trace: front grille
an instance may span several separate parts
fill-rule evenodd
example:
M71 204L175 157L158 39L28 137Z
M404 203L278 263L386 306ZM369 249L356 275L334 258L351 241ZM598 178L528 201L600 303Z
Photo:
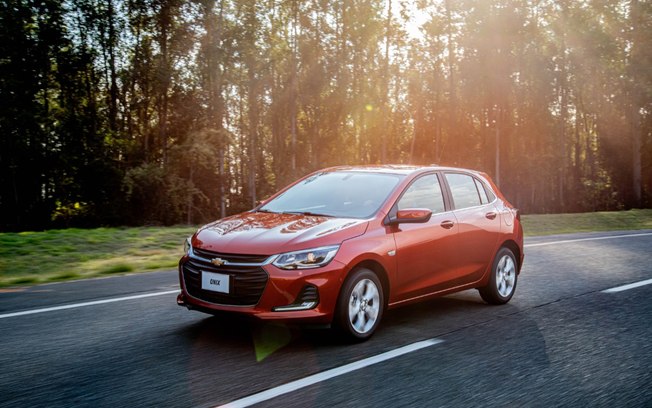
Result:
M209 260L209 261L214 258L220 258L230 263L262 263L269 258L269 255L229 254L224 254L197 248L193 248L193 253L197 256Z
M183 276L185 285L188 292L192 297L211 303L224 305L247 306L253 306L258 303L267 283L268 277L267 273L260 266L248 266L226 265L219 267L214 266L209 260L202 260L194 258L190 258L182 265ZM202 280L201 275L203 271L225 274L230 276L230 292L228 294L204 290L201 287ZM216 254L210 258L219 257L226 260L228 257ZM193 249L194 254L198 256L198 249Z

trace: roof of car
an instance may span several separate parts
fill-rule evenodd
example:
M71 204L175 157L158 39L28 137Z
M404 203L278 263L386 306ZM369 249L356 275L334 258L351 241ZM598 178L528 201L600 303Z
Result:
M398 174L408 175L418 172L432 170L459 170L476 173L476 171L469 169L451 167L435 165L435 164L424 166L414 165L389 164L385 165L360 165L338 166L325 169L322 171L351 171L377 173Z

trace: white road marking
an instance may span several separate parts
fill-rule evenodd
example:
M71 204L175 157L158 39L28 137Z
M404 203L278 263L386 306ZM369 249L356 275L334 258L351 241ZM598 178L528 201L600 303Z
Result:
M623 291L636 288L647 285L652 284L652 279L648 279L642 281L611 288L601 291L603 293L614 293Z
M441 343L444 340L434 339L429 339L398 348L372 357L367 358L319 373L276 387L267 390L217 407L218 408L244 408L297 390L339 376L346 374L359 369L391 359L428 347Z
M652 236L652 233L638 233L636 234L632 234L614 235L608 236L594 237L574 239L564 240L539 243L527 244L523 246L526 248L543 246L552 245L570 243L586 241L602 240L620 238L638 237L645 236Z
M176 290L141 294L137 295L115 298L79 303L36 309L4 314L0 314L0 319L35 314L70 309L102 304L118 302L129 300L145 298L170 294L179 293L179 289Z
M525 248L561 244L588 241L612 239L619 238L624 238L648 236L652 236L652 233L637 233L635 234L629 234L594 237L575 239L529 244L524 245ZM646 280L629 284L608 289L601 291L603 293L615 293L647 285L652 283L652 279Z

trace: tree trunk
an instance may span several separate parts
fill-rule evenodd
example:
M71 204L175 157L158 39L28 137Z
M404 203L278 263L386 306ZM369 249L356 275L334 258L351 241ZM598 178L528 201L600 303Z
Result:
M298 22L298 9L297 0L292 0L292 51L291 74L290 111L291 144L291 176L293 180L296 176L297 165L296 161L297 129L297 93L298 95L297 64L298 38L297 30Z
M457 100L455 83L454 66L455 56L454 58L453 30L452 13L450 4L450 0L445 0L444 4L447 24L446 25L446 30L448 57L447 60L448 65L449 95L449 109L450 113L448 131L448 138L451 148L449 152L453 159L456 165L458 162L458 155L460 155L460 149L459 142L457 139L458 134L457 111Z
M114 17L115 12L113 4L113 0L107 0L108 43L110 78L109 103L109 127L112 132L116 132L118 128L117 124L118 98L118 94L117 77L115 55L116 39Z
M642 124L640 110L642 100L640 88L635 85L632 90L631 99L631 128L632 150L632 177L633 199L633 207L638 208L642 207L642 169L641 156L642 134ZM632 31L631 52L629 61L632 68L632 75L631 82L634 84L639 84L639 79L637 74L641 60L638 55L640 47L647 42L641 36L640 8L638 0L631 0L630 5L630 16Z
M389 127L390 116L389 99L389 84L390 80L389 69L389 56L391 32L392 6L393 0L387 0L387 12L385 32L385 57L383 85L383 89L382 96L383 100L382 107L383 116L381 119L383 122L383 126L380 132L381 142L381 163L386 163L387 157L387 134Z

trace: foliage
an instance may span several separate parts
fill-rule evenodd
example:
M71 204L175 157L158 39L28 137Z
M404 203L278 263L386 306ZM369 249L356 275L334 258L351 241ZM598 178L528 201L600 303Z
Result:
M307 172L337 164L430 163L477 168L492 175L512 202L524 212L592 211L646 207L652 205L652 40L652 4L639 0L600 1L596 0L412 0L272 1L238 0L7 0L0 3L0 231L75 226L198 223L250 208L259 200Z

